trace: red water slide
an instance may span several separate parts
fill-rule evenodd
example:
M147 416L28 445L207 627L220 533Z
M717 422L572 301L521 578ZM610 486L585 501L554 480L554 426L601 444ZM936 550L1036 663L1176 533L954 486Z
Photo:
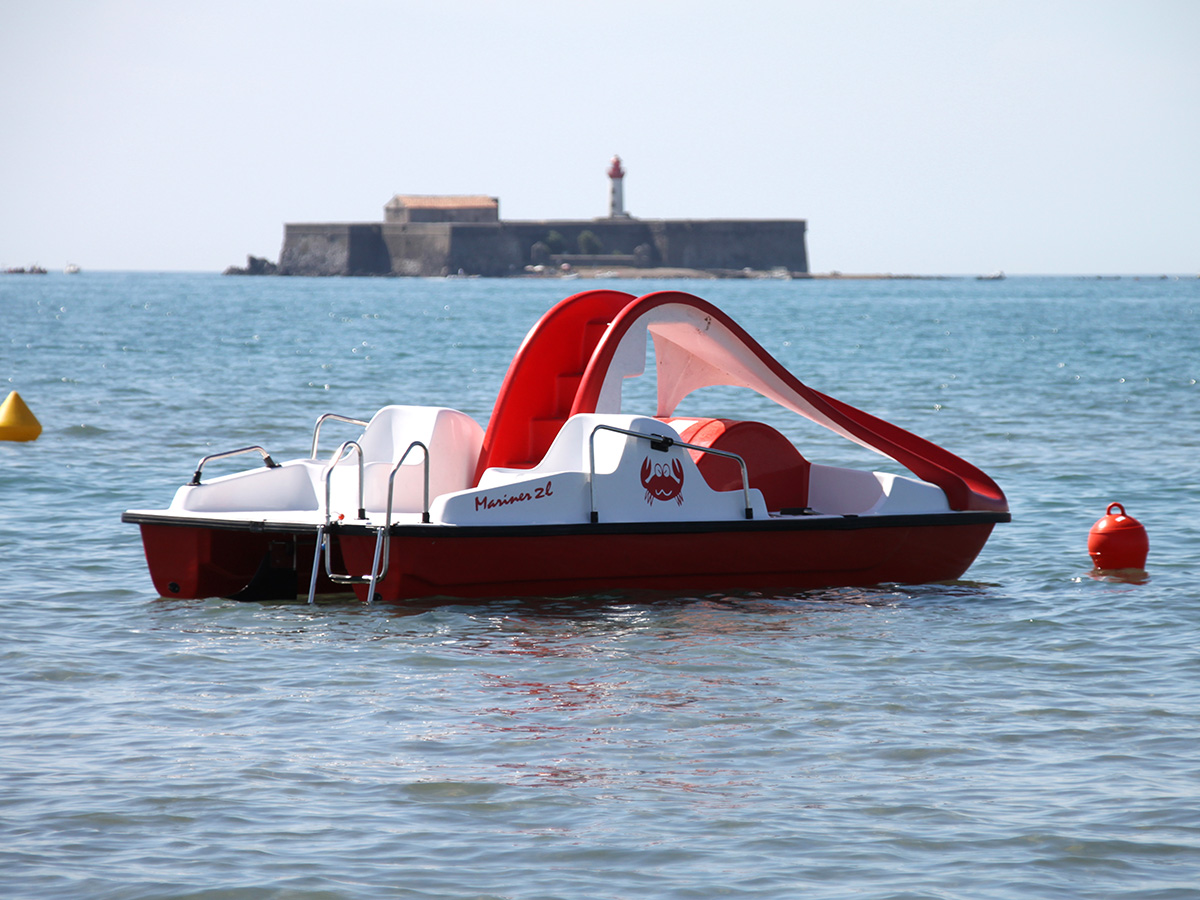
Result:
M595 412L622 340L645 342L644 332L656 329L664 344L655 346L660 400L656 416L671 417L679 400L697 388L721 383L746 387L813 421L897 461L920 478L945 490L951 509L1008 511L1006 497L992 479L979 469L938 445L804 385L721 310L696 296L671 290L637 297L618 291L594 290L570 296L545 313L524 340L506 374L484 438L475 481L490 466L530 468L541 459L569 415Z
M594 350L612 319L635 298L628 293L601 289L585 291L564 299L544 314L527 335L511 362L502 384L484 437L475 480L489 467L529 468L539 462L570 413L583 372Z

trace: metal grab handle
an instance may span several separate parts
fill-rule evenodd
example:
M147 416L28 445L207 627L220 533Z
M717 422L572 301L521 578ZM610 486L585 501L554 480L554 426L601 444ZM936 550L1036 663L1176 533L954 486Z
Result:
M365 421L332 413L327 413L320 416L317 420L314 428L313 437L310 455L310 459L317 459L318 455L319 434L322 425L326 420L331 419L338 421L361 426L366 427L369 423Z
M366 520L363 498L364 488L364 463L362 447L355 441L346 441L340 446L331 459L324 472L325 490L325 514L326 526L330 525L331 485L331 478L335 468L349 448L354 448L358 454L358 510L357 519Z
M430 481L430 457L428 447L420 441L414 441L407 448L393 468L389 476L385 524L378 532L375 556L372 566L368 596L368 602L372 602L376 583L383 580L388 572L390 560L390 541L388 537L390 532L394 492L394 480L410 452L419 447L423 453L423 492L422 523L428 524L430 520L429 503ZM381 547L382 545L382 565L380 565Z
M419 441L413 441L408 447L393 468L389 476L385 526L390 529L393 502L394 486L394 480L410 452L416 448L420 448L423 453L423 473L424 479L423 492L422 523L429 523L430 519L429 508L430 476L430 458L429 451L426 445Z
M664 452L675 446L732 459L738 463L741 471L746 519L753 519L753 510L749 493L748 470L744 459L737 454L693 444L671 437L655 434L649 434L627 430L604 424L600 424L594 427L589 437L589 472L590 522L595 523L599 522L594 493L595 459L594 440L596 433L603 430L613 432L638 439L650 441L652 449Z
M247 447L203 457L199 462L192 478L189 484L193 486L201 484L201 473L204 465L211 461L221 459L252 452L260 453L267 468L277 468L281 465L273 461L269 454L263 447L255 445Z

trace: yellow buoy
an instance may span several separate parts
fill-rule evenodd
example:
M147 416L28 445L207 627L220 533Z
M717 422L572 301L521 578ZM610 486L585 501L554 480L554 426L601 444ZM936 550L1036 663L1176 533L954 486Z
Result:
M12 391L0 406L0 440L11 441L33 441L42 433L41 424L16 391Z

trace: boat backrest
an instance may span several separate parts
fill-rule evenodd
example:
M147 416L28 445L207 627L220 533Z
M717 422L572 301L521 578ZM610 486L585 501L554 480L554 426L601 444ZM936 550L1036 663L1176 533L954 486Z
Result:
M649 417L624 414L578 414L567 420L540 461L530 469L491 467L480 478L480 486L488 486L529 477L537 473L573 471L586 473L590 471L590 446L592 433L600 424L645 434L663 434L678 438L677 434L662 422ZM616 470L629 442L646 443L618 434L600 432L594 440L596 471L601 474ZM633 446L633 453L645 448Z
M380 409L371 420L359 441L364 457L364 503L368 510L381 510L386 507L388 482L391 471L413 442L418 440L429 449L430 497L467 488L472 484L483 436L483 429L474 419L459 411L442 407L392 405ZM420 511L423 503L424 455L418 448L409 453L395 479L393 510L409 512ZM348 456L341 465L354 465L353 456Z
M678 431L684 442L736 454L745 460L750 486L761 490L768 509L776 511L784 509L802 509L809 506L810 463L787 438L773 427L759 422L717 418L695 419L670 418L663 420ZM724 491L740 489L742 483L740 467L733 461L723 457L698 451L689 451L701 474L713 490Z
M224 513L249 510L275 512L288 511L316 511L323 502L323 494L320 501L317 487L321 466L314 461L302 460L273 468L258 468L206 480L203 484L182 486L177 492L171 507L192 512Z

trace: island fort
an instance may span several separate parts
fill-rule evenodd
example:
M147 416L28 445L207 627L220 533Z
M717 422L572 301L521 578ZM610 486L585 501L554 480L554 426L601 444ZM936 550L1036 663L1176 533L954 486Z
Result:
M730 275L749 269L807 275L806 222L800 219L639 219L625 212L623 188L624 170L617 156L609 167L610 205L608 217L585 220L502 221L497 198L486 196L395 196L386 204L382 223L287 223L277 273L284 275L317 276L352 275L432 276L455 274L501 276L574 267L617 267L690 269Z

